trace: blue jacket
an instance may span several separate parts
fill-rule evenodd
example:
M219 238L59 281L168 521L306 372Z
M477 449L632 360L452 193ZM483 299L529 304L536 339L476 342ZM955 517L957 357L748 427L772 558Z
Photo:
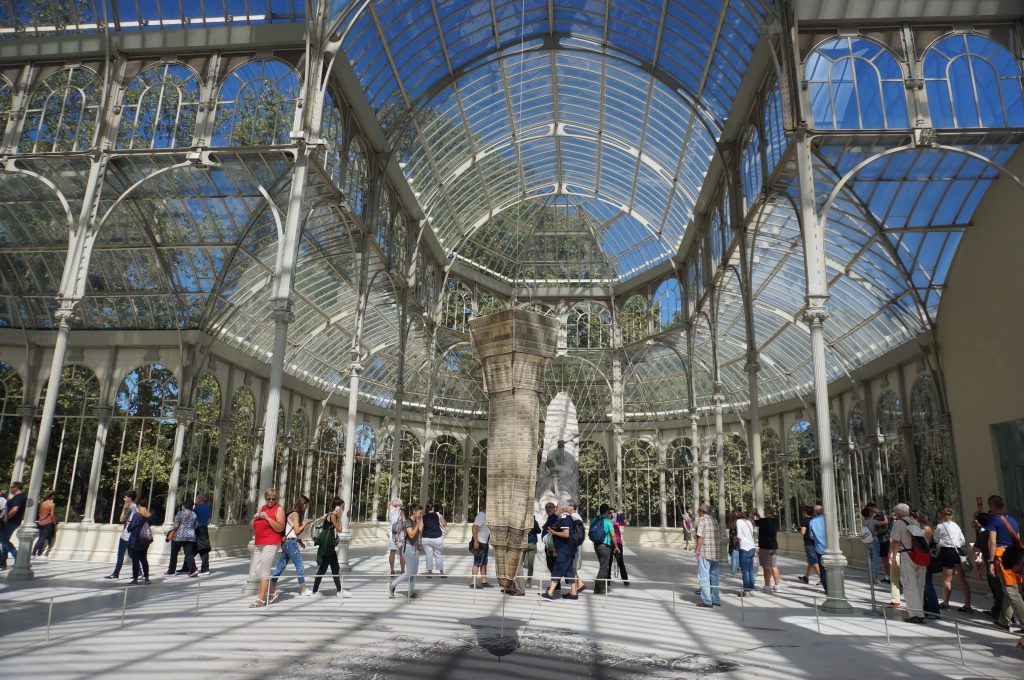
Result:
M820 555L824 554L826 550L826 534L825 519L824 515L816 515L810 519L808 526L810 532L814 534L814 544L816 553Z

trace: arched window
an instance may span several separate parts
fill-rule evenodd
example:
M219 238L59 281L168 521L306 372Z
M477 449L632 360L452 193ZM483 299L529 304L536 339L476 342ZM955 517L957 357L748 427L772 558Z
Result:
M545 316L554 317L556 316L555 311L551 306L541 303L528 303L519 304L520 308L527 311L541 314Z
M763 175L759 133L755 127L750 126L744 135L741 149L741 176L742 180L744 212L748 212L755 203L763 185Z
M118 148L139 149L187 147L191 145L200 101L200 79L193 70L181 64L160 64L144 71L134 78L125 91L122 103L122 114L117 143Z
M290 506L299 495L305 493L307 489L305 482L306 454L309 441L309 428L308 417L304 409L301 408L292 413L286 436L282 437L284 446L280 447L281 459L277 474L277 488L283 503Z
M217 100L212 146L249 146L283 144L289 143L289 134L292 129L296 102L299 95L300 85L298 74L289 65L277 60L251 60L232 71L221 86Z
M909 121L903 72L895 56L885 47L866 38L842 37L830 40L820 45L808 56L805 66L805 77L808 82L814 126L819 129L877 129L909 127Z
M463 455L462 446L456 438L448 435L440 435L431 446L431 459L427 498L422 502L432 502L447 517L468 516L469 509L462 508Z
M101 99L99 76L92 70L78 65L59 70L46 78L36 89L25 113L25 120L18 151L35 153L48 152L78 151L91 147Z
M321 139L326 143L325 147L318 149L317 154L321 164L328 175L339 188L343 186L343 182L344 126L344 118L340 106L336 104L333 94L329 91L325 93L324 108L321 125Z
M660 526L660 495L656 454L652 445L648 442L637 440L627 440L622 443L623 469L623 477L622 502L624 506L620 511L624 512L631 523L640 526ZM586 517L591 518L597 514L596 507Z
M83 517L93 454L97 424L93 410L99 403L99 381L90 369L77 365L67 365L62 372L57 399L57 403L43 484L44 489L53 489L56 493L56 515L59 521L80 521ZM46 394L46 387L44 383L37 412L41 413L41 407Z
M915 456L917 463L921 507L933 515L940 506L959 507L959 486L951 449L950 434L943 417L937 388L932 375L926 373L917 380L911 393L911 417L913 429Z
M472 297L470 291L455 279L448 279L445 286L445 293L444 306L442 312L442 325L450 329L462 333L468 333L469 329L468 323L472 315Z
M422 458L420 441L412 432L405 431L403 435L399 466L399 473L398 496L406 502L407 506L420 495L420 488L422 476Z
M883 392L878 401L877 410L878 433L881 444L880 459L877 463L883 467L883 484L882 495L888 507L899 502L910 502L909 470L904 440L901 432L903 425L903 409L901 401L893 390L889 389Z
M673 326L683 323L681 292L678 279L672 277L662 282L658 287L654 295L652 313L656 332L664 331Z
M692 316L696 311L698 302L700 298L702 290L702 286L698 276L696 257L690 260L687 270L687 291L689 311Z
M712 266L716 269L722 262L724 251L721 216L719 211L715 209L711 216L709 227L711 248Z
M609 347L610 341L611 315L606 307L596 302L583 302L574 306L569 313L567 323L568 347L579 349L593 349Z
M752 483L751 466L746 443L740 436L734 433L724 433L723 438L723 444L725 471L726 508L741 508L745 510L749 509L752 503Z
M375 495L379 487L380 463L381 456L378 456L378 435L369 424L363 423L356 427L354 448L355 460L353 475L352 508L351 517L353 521L370 521L375 519Z
M800 419L793 424L788 434L787 441L791 487L791 492L798 507L813 505L820 499L820 474L818 474L818 452L816 442L811 423L806 419Z
M673 527L683 527L683 515L693 509L687 501L692 490L694 457L691 438L683 437L672 441L669 446L666 462L666 501L668 526Z
M1022 92L1021 68L1014 56L1004 47L990 38L975 34L956 34L939 39L925 54L923 62L927 96L933 126L937 128L968 127L1011 127L1024 126L1024 96Z
M607 453L603 447L595 441L582 441L579 448L579 468L580 494L578 511L585 517L595 516L601 503L607 503L611 497L611 477Z
M0 76L0 131L5 131L11 110L13 95L13 87L10 82L4 77Z
M189 436L184 450L178 486L179 490L178 497L183 498L190 494L193 499L196 493L203 493L212 503L212 494L215 488L216 464L220 430L219 425L221 414L221 392L219 384L215 376L208 372L202 374L197 382L193 402L195 413L188 431Z
M867 443L866 428L862 404L858 399L851 406L848 414L847 429L848 439L851 445L852 453L850 463L852 467L855 502L859 508L868 501L874 498L873 488L874 484L873 475L866 474L867 464L866 458L867 454L866 447Z
M630 344L648 337L648 318L646 302L641 295L637 294L630 297L623 306L619 315L619 322L624 344Z
M765 141L766 153L766 175L770 175L776 167L784 154L788 142L785 135L785 125L783 111L781 91L777 80L770 91L766 100L763 123L766 137Z
M150 498L150 510L157 517L163 517L169 478L176 425L179 388L176 378L170 370L158 364L148 364L132 370L122 382L117 392L104 455L99 502L97 508L98 521L115 523L120 509L120 494L130 488Z
M349 147L344 188L345 196L353 213L364 219L369 190L369 177L366 154L360 139L355 137Z
M329 511L334 495L340 491L344 466L345 432L344 425L334 417L325 417L321 422L315 440L315 455L312 473L312 480L308 490L311 498L311 506L315 512L322 514Z
M760 433L762 457L762 472L764 480L765 504L779 509L778 514L780 523L787 518L791 521L796 515L792 514L795 510L785 494L785 483L783 478L782 453L781 441L776 431L771 428L762 428ZM780 510L788 505L786 512Z
M247 518L249 500L248 496L250 480L255 483L252 472L257 446L255 426L256 418L256 409L255 398L251 390L243 385L237 389L232 398L231 427L227 437L223 485L223 500L221 504L221 515L225 524L244 523Z
M467 482L469 495L469 506L460 521L471 522L476 518L476 513L482 508L487 501L487 439L482 439L473 445L473 452L469 459L469 481Z
M16 370L7 363L0 361L0 480L10 480L20 431L21 419L17 412L18 406L22 403L24 392L23 382Z

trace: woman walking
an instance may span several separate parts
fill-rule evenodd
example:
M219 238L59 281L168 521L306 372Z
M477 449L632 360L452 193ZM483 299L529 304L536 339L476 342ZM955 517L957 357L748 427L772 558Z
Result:
M38 557L43 560L47 559L44 554L44 548L50 540L54 530L55 518L54 512L55 510L55 492L49 489L44 495L42 501L39 506L38 512L37 527L39 531L38 537L30 555L34 557Z
M143 497L137 500L138 511L128 523L128 529L129 535L127 552L132 561L132 574L131 585L138 585L140 575L145 585L150 585L149 573L148 550L153 541L152 531L150 525L150 515L147 498Z
M331 571L336 589L336 596L340 598L349 597L350 593L342 588L339 576L340 570L336 548L338 541L337 535L342 531L342 516L344 512L344 501L336 495L332 502L332 509L323 520L316 541L318 548L316 557L318 568L311 595L316 599L324 599L324 595L318 591L323 577L329 567Z
M926 618L939 619L941 615L938 597L934 587L933 576L938 571L930 565L925 569L923 607ZM930 550L934 545L934 530L924 512L917 511L912 513L912 517L919 523L923 530L925 540Z
M423 533L422 540L426 563L426 576L431 579L435 562L439 574L444 578L443 547L443 539L444 529L447 525L447 521L441 512L437 511L433 503L428 502L423 517Z
M396 498L391 501L391 508L388 512L387 516L388 538L388 558L391 575L398 573L395 569L395 558L397 553L400 561L401 571L404 571L405 567L404 556L396 542L396 525L406 519L402 509L403 503L401 499Z
M305 583L303 562L300 550L302 546L300 536L313 519L302 521L309 503L309 498L301 494L296 501L292 509L286 516L286 526L282 544L282 550L277 564L271 576L269 595L269 604L273 604L277 600L279 595L276 589L278 578L283 572L289 562L294 565L296 573L296 579L299 586L299 596L309 596Z
M278 546L282 543L285 520L284 511L281 505L277 503L277 489L269 488L265 493L265 503L253 517L251 523L254 535L253 572L259 580L259 591L257 599L249 606L255 608L266 606L270 582L270 575L276 556Z
M177 566L177 558L179 550L184 550L184 567L190 577L199 577L194 558L197 516L193 511L194 503L193 499L187 498L181 504L181 508L174 518L174 525L169 538L172 544L169 567L164 576L174 576Z
M943 600L940 605L940 609L948 609L952 586L953 575L956 575L963 597L964 604L958 611L969 613L973 611L971 604L971 592L968 586L963 566L965 559L964 547L966 543L966 539L961 528L953 519L953 511L951 507L943 507L938 514L935 530L935 541L939 548L939 557L942 568L943 582Z
M408 578L408 598L414 598L418 597L415 587L415 580L418 568L420 546L424 523L423 518L423 508L418 505L413 505L408 519L404 520L402 524L402 534L396 543L396 547L401 547L404 555L405 571L389 582L389 596L394 598L397 587Z

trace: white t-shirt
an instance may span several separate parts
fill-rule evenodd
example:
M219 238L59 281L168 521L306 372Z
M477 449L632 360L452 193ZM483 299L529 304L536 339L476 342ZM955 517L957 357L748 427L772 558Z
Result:
M485 512L478 512L473 524L478 527L477 536L477 540L481 543L489 543L490 530L486 525L486 516Z
M388 511L387 517L389 530L392 525L396 522L400 520L402 512L401 508L396 508L392 507L392 509Z
M937 525L935 532L934 539L940 548L959 548L965 544L966 540L961 529L955 522L947 521Z
M737 536L739 540L739 548L742 550L751 550L756 548L756 543L754 539L754 532L753 523L747 519L739 519L736 524Z

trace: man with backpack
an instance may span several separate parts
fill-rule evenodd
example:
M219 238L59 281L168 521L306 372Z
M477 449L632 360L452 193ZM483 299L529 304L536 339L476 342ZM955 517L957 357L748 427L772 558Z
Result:
M609 580L611 576L611 566L613 555L619 549L614 541L614 529L613 514L608 504L602 504L599 509L599 513L590 524L589 537L593 543L598 558L599 566L594 590L595 594L604 594L609 588Z
M557 599L554 593L556 588L560 586L562 579L571 580L570 593L562 595L562 599L577 600L577 582L573 575L576 547L572 537L573 520L569 513L562 511L559 515L556 523L549 529L549 533L552 537L555 554L555 562L552 570L549 588L540 595L542 599L552 601ZM575 507L575 503L569 503L570 507Z
M902 553L900 579L908 613L907 622L921 624L925 623L923 607L925 582L930 557L923 528L911 515L909 506L903 502L895 506L892 512L893 522L888 560L890 564L896 559L896 555ZM919 554L923 551L924 557Z
M997 612L996 626L1008 631L1014 613L1019 623L1024 627L1024 601L1021 596L1020 587L1023 579L1003 559L1005 553L1012 545L1024 549L1024 543L1020 536L1018 522L1005 513L1005 503L999 495L993 495L988 498L989 514L986 527L989 540L989 554L993 556L989 566L989 575L998 580L1002 586L1003 595L1000 609Z

